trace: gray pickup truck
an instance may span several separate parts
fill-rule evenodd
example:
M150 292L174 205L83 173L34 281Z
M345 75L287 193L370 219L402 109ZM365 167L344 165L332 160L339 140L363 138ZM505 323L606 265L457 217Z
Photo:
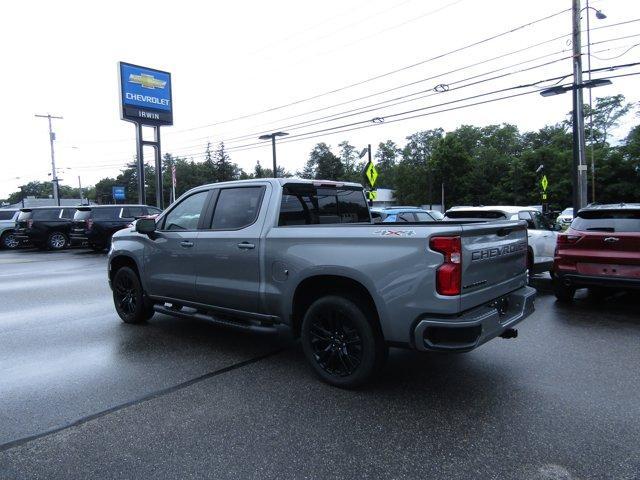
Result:
M115 233L109 255L109 279L117 312L126 323L142 323L158 312L178 317L197 318L252 331L275 331L284 325L300 338L305 356L322 380L340 387L354 387L367 381L384 364L389 346L410 348L422 351L466 352L497 336L512 337L517 333L512 327L534 311L535 290L527 286L527 224L517 221L475 222L372 223L363 188L359 184L295 179L259 179L206 185L187 192L155 219L139 219L134 226Z

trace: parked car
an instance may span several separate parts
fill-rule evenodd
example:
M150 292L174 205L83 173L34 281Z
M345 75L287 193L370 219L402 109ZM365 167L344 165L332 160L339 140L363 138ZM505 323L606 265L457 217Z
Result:
M300 338L304 354L317 374L325 381L340 387L354 387L367 381L383 365L389 345L427 351L461 352L471 350L500 335L511 339L517 333L512 327L533 312L535 290L527 286L526 262L527 246L526 229L522 222L441 222L373 224L362 187L358 184L281 178L227 182L201 186L186 193L155 219L137 219L134 229L124 229L115 233L108 259L110 284L116 311L125 323L142 323L158 312L178 317L204 319L220 325L259 332L274 332L279 325L287 326Z
M539 273L553 270L553 260L557 236L556 228L535 207L507 206L483 206L481 207L453 207L445 212L445 220L455 219L498 220L523 220L527 221L528 239L528 248L527 265L530 273Z
M130 225L134 220L150 215L157 215L162 211L158 208L144 205L96 205L92 206L79 207L75 213L70 234L71 245L78 246L86 245L97 251L110 247L112 235L117 231Z
M590 206L580 210L567 231L559 235L554 264L554 290L558 300L567 301L573 299L576 289L586 287L596 295L608 289L640 289L640 204L618 204Z
M9 249L14 249L19 246L19 242L15 237L14 233L15 229L15 223L20 210L16 209L0 209L0 248Z
M29 243L41 249L61 250L69 247L69 236L72 220L77 207L36 207L32 208L22 208L16 221L15 238L21 243Z
M574 213L573 208L570 207L563 210L556 219L556 223L559 225L562 230L566 229L573 221Z
M378 214L382 223L399 222L427 222L440 220L429 211L416 207L385 207L387 208L372 209L372 214Z

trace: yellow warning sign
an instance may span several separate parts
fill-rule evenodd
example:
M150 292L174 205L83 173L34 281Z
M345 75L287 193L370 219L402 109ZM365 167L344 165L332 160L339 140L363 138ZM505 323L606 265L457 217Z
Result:
M548 180L546 175L543 175L543 176L540 183L541 183L542 188L544 192L546 192L548 185Z
M378 176L378 172L373 162L369 162L366 167L365 172L366 177L371 188L373 188L374 187Z
M373 191L367 191L367 199L370 200L377 200L377 191L375 190L371 190Z

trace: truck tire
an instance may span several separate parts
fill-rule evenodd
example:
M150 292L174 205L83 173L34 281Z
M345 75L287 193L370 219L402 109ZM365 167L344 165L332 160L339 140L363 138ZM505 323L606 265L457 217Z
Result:
M553 282L553 287L554 293L558 301L565 302L571 302L574 297L576 289L572 287L562 284L560 277L556 277Z
M112 281L113 297L115 307L118 314L124 323L137 324L142 323L150 319L154 313L153 306L146 299L138 276L134 270L128 267L121 267L115 273Z
M53 250L63 250L69 246L69 241L67 237L64 233L60 232L52 232L48 237L46 245L48 249Z
M375 327L372 313L357 300L335 295L329 295L320 298L311 304L304 317L301 329L301 340L304 353L308 361L322 380L332 385L343 388L353 388L363 385L381 369L387 357L387 349L379 329Z
M15 237L14 233L10 231L6 231L8 232L4 232L0 238L0 248L9 249L15 249L19 246L19 242Z

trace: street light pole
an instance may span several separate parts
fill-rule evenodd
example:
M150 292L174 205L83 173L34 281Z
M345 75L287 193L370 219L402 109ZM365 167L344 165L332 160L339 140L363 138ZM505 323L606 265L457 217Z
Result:
M280 132L269 133L271 134L265 134L258 137L261 140L271 140L272 146L273 173L273 178L277 178L277 172L276 149L276 137L289 135L288 133L279 131Z
M585 160L585 148L582 79L581 39L580 22L580 0L572 0L573 32L572 38L573 46L573 142L573 207L575 212L587 205L587 178L586 173L587 168Z
M54 146L55 134L52 130L52 119L64 119L60 116L53 116L50 114L44 115L40 115L36 114L35 117L46 118L48 119L49 134L50 144L51 160L52 168L52 180L53 192L54 200L58 206L60 206L59 191L58 180L56 172L55 161Z
M595 169L594 146L593 114L592 92L589 88L589 117L590 141L591 179L591 201L596 202L595 191ZM592 79L591 64L591 51L590 28L590 19L589 10L591 9L596 12L596 18L600 20L605 19L606 15L600 10L595 9L589 5L589 0L586 0L586 7L582 10L586 11L587 35L587 53L588 75L588 80L590 83Z

